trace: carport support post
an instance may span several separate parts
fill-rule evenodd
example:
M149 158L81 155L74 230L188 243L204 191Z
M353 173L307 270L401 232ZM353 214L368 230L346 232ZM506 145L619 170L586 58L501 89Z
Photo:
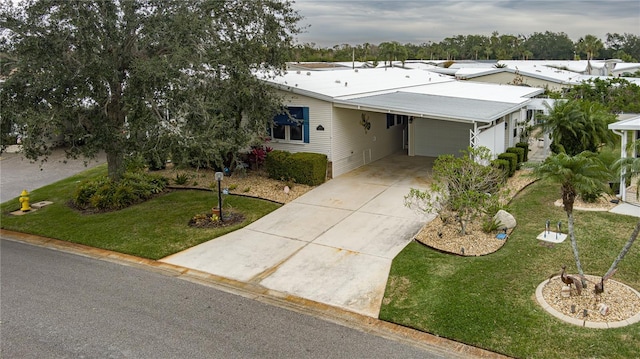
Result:
M218 184L218 206L220 217L220 221L223 222L222 202L221 191L221 181L223 178L223 172L216 172L215 174L215 178Z

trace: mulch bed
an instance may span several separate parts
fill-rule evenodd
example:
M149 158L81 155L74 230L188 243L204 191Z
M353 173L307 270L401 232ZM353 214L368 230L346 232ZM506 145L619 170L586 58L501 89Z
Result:
M231 211L223 212L222 221L218 216L214 216L212 213L204 214L199 214L191 218L189 222L189 226L199 228L215 228L226 227L234 225L243 222L245 218L244 214L237 212Z

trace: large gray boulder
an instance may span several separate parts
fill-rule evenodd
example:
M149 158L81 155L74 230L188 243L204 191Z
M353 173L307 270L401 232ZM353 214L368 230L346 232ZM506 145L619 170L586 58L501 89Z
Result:
M516 221L513 215L512 215L506 211L502 210L499 210L494 217L495 222L498 223L500 229L507 227L505 228L511 229L515 227L516 225Z

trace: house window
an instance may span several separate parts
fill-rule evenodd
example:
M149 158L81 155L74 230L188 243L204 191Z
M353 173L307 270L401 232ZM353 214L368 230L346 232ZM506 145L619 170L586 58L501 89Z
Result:
M286 109L288 113L279 114L274 117L269 130L272 139L290 142L298 142L309 143L309 107L289 107Z
M396 125L401 125L405 123L407 123L409 116L405 115L387 114L387 129L392 127Z
M395 114L388 114L386 115L387 119L386 129L387 127L387 129L395 125Z

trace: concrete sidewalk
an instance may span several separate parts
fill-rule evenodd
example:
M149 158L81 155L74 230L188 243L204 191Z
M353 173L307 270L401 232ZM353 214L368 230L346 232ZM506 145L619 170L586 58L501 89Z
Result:
M372 317L378 317L392 259L408 244L427 221L433 218L418 214L404 206L404 197L412 187L424 189L428 184L434 159L423 157L409 157L404 154L397 154L372 163L327 182L286 205L242 229L165 258L161 261L268 288Z

